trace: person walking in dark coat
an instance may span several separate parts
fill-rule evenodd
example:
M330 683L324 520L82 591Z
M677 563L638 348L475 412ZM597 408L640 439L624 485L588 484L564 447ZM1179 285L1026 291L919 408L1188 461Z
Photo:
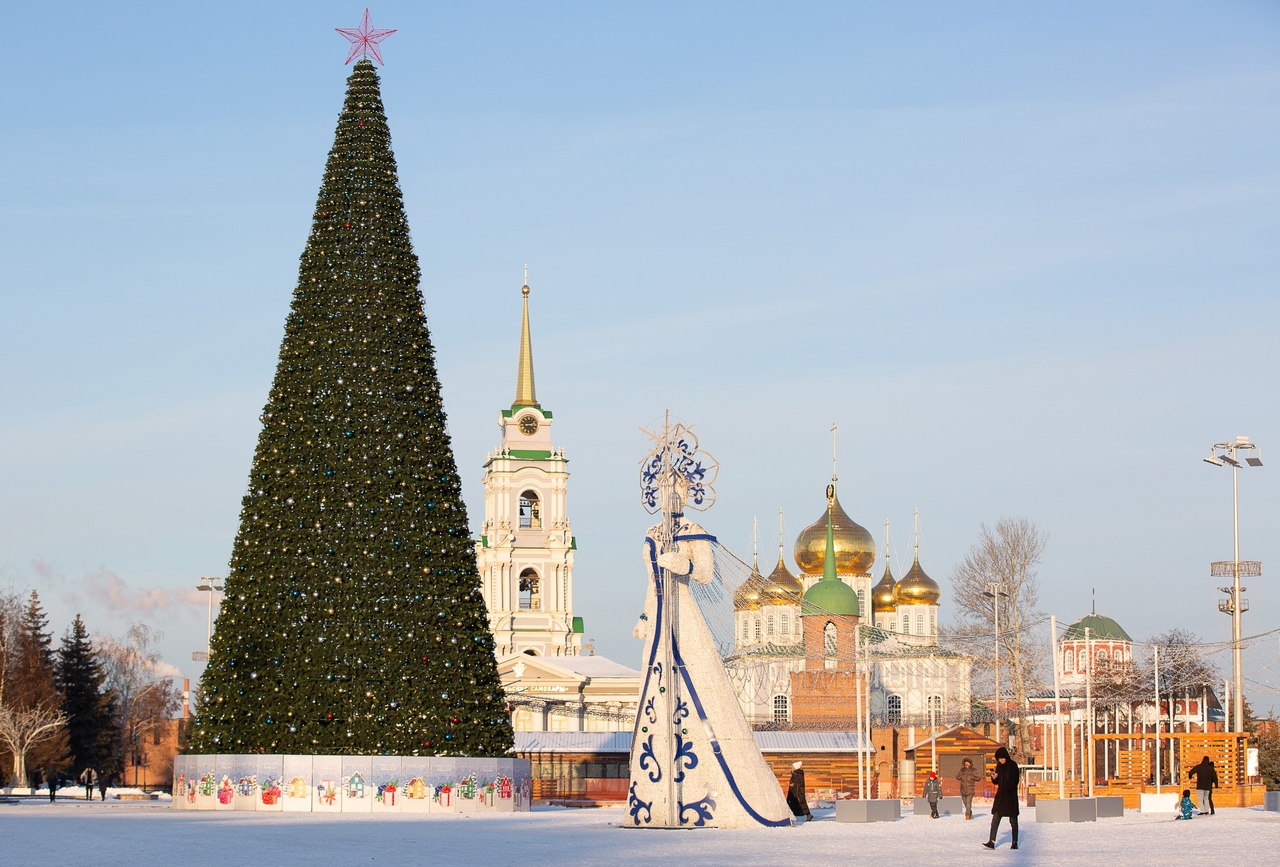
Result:
M1195 778L1200 814L1216 815L1212 797L1212 788L1219 786L1219 779L1214 764L1207 755L1203 757L1202 762L1193 767L1188 774L1188 778Z
M971 820L973 816L972 804L976 791L976 785L982 778L981 772L975 768L972 761L966 757L956 777L960 785L960 794L964 807L966 820Z
M93 790L97 782L97 772L92 768L86 767L79 776L79 782L85 786L86 793L85 797L87 802L92 799Z
M1001 817L1008 817L1010 822L1012 837L1011 849L1018 849L1018 824L1019 806L1017 789L1020 775L1019 766L1013 761L1006 747L999 747L995 753L996 767L990 776L992 782L997 787L992 807L992 818L989 839L983 846L989 849L995 849L999 825Z
M813 817L807 802L805 776L801 761L795 761L793 765L793 769L789 781L786 799L789 807L796 817L805 816L807 821L812 821Z
M49 795L49 799L51 803L56 801L56 793L58 786L58 772L53 769L49 769L45 774L47 782Z
M935 771L931 771L923 787L923 795L927 800L930 806L931 814L931 818L939 818L938 807L938 802L941 797L941 792L940 781Z
M105 801L106 792L110 784L112 775L108 772L104 772L98 775L98 786L102 802Z

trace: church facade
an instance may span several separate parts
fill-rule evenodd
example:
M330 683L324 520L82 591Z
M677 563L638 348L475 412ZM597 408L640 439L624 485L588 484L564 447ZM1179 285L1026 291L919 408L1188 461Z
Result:
M788 569L780 539L777 565L767 577L757 573L733 594L735 647L725 662L747 718L756 728L848 730L858 726L854 680L860 680L872 728L939 725L963 721L971 711L970 658L938 646L939 587L920 566L917 541L913 566L896 582L889 567L887 537L884 575L873 587L871 570L876 558L876 545L870 533L850 518L839 503L833 476L827 513L801 532L793 545L799 576ZM857 625L857 638L848 638L849 649L842 651L842 626ZM840 672L856 657L857 678Z

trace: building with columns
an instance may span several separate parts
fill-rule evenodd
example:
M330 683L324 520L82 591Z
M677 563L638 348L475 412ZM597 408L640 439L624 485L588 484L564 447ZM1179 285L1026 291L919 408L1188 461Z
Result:
M576 545L568 515L568 462L563 449L552 442L553 413L539 403L536 393L529 311L530 287L522 285L523 302L515 397L510 407L499 412L500 442L487 456L484 465L485 513L475 550L499 671L517 731L629 731L635 718L640 673L603 657L582 656L584 621L574 610L573 570Z

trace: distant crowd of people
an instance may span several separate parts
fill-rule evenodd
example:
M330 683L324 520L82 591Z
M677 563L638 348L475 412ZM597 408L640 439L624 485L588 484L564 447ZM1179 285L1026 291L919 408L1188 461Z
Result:
M110 773L99 774L95 768L85 768L74 781L84 787L86 800L92 800L95 787L98 791L101 799L105 802L107 790L117 784L119 775ZM58 790L67 787L72 780L58 769L50 768L42 772L35 772L32 776L32 786L35 790L47 785L49 801L55 803Z

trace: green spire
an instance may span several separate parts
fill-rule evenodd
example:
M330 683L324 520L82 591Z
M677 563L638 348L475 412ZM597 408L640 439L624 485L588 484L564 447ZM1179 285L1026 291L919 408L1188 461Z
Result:
M828 508L826 535L826 545L824 557L824 564L823 581L838 581L832 521L832 507L830 502Z

